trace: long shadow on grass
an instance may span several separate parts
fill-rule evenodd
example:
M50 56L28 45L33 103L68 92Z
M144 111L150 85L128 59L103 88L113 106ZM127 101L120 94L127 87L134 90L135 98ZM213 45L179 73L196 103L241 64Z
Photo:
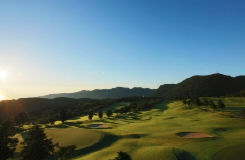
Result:
M187 151L183 151L181 152L176 156L177 158L177 160L196 160L196 158L188 152Z
M159 111L163 111L168 109L169 107L166 105L170 102L164 102L159 104L158 104L152 107L152 109L159 109Z
M173 148L174 155L176 156L177 160L196 160L196 158L188 152L184 150L181 150L177 148Z
M69 159L72 158L77 158L85 156L87 154L98 151L106 147L108 147L118 140L119 138L119 136L109 134L105 134L102 140L95 144L91 146L83 148L84 149L76 150L75 152L71 157L70 155ZM56 158L52 155L48 156L45 160L53 160Z
M90 153L95 152L104 148L108 147L112 145L112 143L116 142L119 138L119 136L109 134L105 134L103 139L99 142L91 146L81 149L77 151L76 152L72 157L72 158L77 157L81 157L85 155Z

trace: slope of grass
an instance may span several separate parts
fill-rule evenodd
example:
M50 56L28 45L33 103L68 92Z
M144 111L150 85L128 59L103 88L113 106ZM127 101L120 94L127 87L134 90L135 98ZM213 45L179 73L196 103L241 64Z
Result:
M240 147L235 147L245 145L244 137L245 133L245 120L240 118L229 112L210 112L201 108L192 108L184 106L181 102L175 102L164 102L154 106L152 110L119 115L115 115L111 118L105 118L101 121L96 114L92 121L88 121L87 116L79 117L69 120L64 125L57 121L55 126L47 125L43 127L60 128L60 126L67 127L68 129L75 128L87 128L88 125L97 123L106 124L113 128L107 129L83 129L87 131L95 131L96 134L81 134L76 131L80 129L76 129L70 130L69 136L64 139L60 136L59 142L65 141L69 142L69 138L76 134L76 138L73 139L71 143L83 146L73 157L74 160L90 160L111 159L117 156L117 152L122 151L127 152L132 156L133 160L146 160L150 159L155 160L159 159L170 160L194 159L201 160L205 159L209 160L214 159L222 159L223 152L229 157L236 156L245 157L245 152L240 152ZM179 137L175 134L181 132L199 132L208 134L214 136L210 138L197 138L195 139ZM86 143L87 136L92 138L98 136L96 132L101 132L105 137L93 145L83 148ZM230 104L231 107L239 102L241 107L244 99L228 98L223 98L225 105ZM105 108L104 111L127 105L130 104L126 102L124 103L118 103ZM66 129L53 129L61 132L65 132ZM225 148L234 147L227 152ZM53 139L58 138L58 134L53 136Z
M121 150L127 152L132 156L134 160L141 159L185 159L185 157L189 157L189 159L211 159L219 151L227 147L245 143L243 140L243 136L245 132L242 128L245 127L245 120L238 118L231 118L227 112L207 112L201 109L185 107L179 102L173 102L171 103L162 103L155 106L152 110L138 113L128 114L120 116L116 116L112 119L107 119L106 122L109 123L116 124L116 127L108 130L103 130L103 132L113 134L119 136L119 140L115 142L110 146L102 149L97 152L90 153L81 157L74 158L76 159L102 159L110 159L116 156L116 152ZM195 139L183 138L176 136L176 133L185 131L206 133L214 136L213 138ZM235 154L231 152L230 155Z

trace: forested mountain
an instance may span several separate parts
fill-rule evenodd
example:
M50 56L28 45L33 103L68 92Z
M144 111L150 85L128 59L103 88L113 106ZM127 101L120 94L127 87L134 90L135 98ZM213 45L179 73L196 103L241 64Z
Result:
M158 97L168 92L168 91L172 89L177 85L175 84L163 84L165 85L161 85L158 89L154 90L150 96L153 97Z
M229 97L245 97L245 89L242 90L238 92L233 93L226 95Z
M78 103L82 103L86 102L97 101L94 99L85 98L77 99L67 98L63 98L59 97L61 98L50 99L42 98L21 98L17 100L6 100L0 101L0 117L3 118L8 118L8 117L17 115L19 112L23 111L30 112L35 110L39 110L44 108L51 107L62 106L70 104Z
M225 96L232 93L238 92L245 88L245 76L241 76L233 77L225 75L219 74L211 74L213 75L201 76L194 76L190 77L179 83L174 87L170 90L163 94L155 95L158 96L163 97L166 99L177 99L188 98L194 96L202 96L209 97L213 96L217 97L221 96ZM157 93L161 93L162 88L160 86L158 90L154 91Z
M41 98L52 98L61 97L78 98L84 98L101 99L105 99L107 98L116 99L124 97L141 96L148 96L155 90L153 89L145 88L135 87L131 89L129 88L119 87L115 87L117 88L107 89L98 89L90 91L83 90L78 92L72 93L66 93L54 94L50 94L45 96L41 96Z

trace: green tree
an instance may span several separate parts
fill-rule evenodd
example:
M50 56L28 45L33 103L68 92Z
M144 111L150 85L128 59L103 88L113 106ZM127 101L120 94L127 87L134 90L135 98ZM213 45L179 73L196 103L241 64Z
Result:
M51 139L47 139L47 137L43 129L42 129L37 125L35 125L28 134L27 136L21 144L23 145L21 153L22 160L42 160L52 153L54 152L54 146L55 146L52 141L52 137Z
M91 120L92 120L93 116L93 112L91 111L88 116L88 119Z
M27 122L28 118L28 114L25 112L21 112L16 116L15 116L14 120L16 124L20 127L22 127L25 122Z
M12 138L13 134L14 122L11 120L6 120L0 124L0 160L7 160L9 158L14 158L14 151L16 150L16 146L18 142L18 139L16 138Z
M213 100L209 99L209 104L210 108L211 108L215 111L217 107L214 103Z
M123 152L121 151L116 153L118 153L118 156L112 160L132 160L131 156L126 152Z
M119 111L118 109L115 109L114 112L115 113L118 115Z
M98 115L101 120L103 118L103 114L102 110L101 110Z
M55 116L50 116L48 119L48 120L51 125L55 125L54 124L56 120Z
M60 120L61 120L63 124L65 120L66 122L67 118L67 114L65 109L61 109L59 113Z
M203 99L203 104L204 106L208 106L209 104L208 99L206 98Z
M106 114L108 118L112 116L113 114L112 110L108 110L106 113Z
M186 101L187 106L190 106L190 100L189 99L187 100Z
M221 110L222 112L224 108L225 110L225 105L221 100L220 98L217 103L217 108Z
M198 107L201 106L201 102L199 98L200 97L193 97L190 99L190 103L193 105Z
M58 147L58 152L57 150L54 154L57 159L62 160L68 160L68 157L72 155L73 154L74 154L76 147L76 145L58 146L60 145L58 144L55 146Z
M186 104L186 99L183 99L182 102L185 106Z

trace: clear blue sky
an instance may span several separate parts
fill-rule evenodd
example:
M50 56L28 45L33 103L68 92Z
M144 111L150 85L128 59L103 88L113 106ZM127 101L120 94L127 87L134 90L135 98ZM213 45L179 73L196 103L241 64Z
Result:
M28 0L0 0L0 98L11 99L40 96L51 93L72 92L83 90L110 88L119 86L124 87L131 87L158 88L160 84L177 83L193 75L206 75L218 72L224 74L233 76L244 75L245 71L245 0L239 0L122 0L44 0L38 1Z

